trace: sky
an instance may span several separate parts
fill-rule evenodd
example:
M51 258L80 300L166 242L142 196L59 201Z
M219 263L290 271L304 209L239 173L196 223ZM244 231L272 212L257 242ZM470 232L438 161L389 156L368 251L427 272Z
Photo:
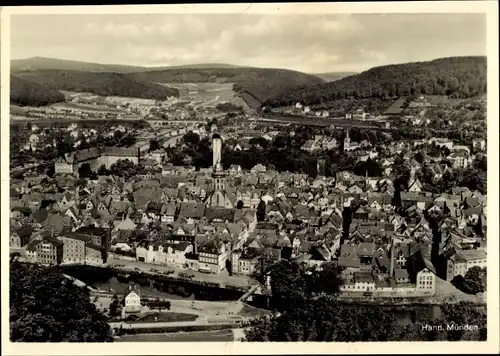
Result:
M245 66L292 69L309 73L321 73L347 71L359 72L379 65L430 60L449 56L486 55L486 18L484 14L456 14L351 14L268 15L256 14L208 14L66 15L12 15L11 20L11 59L18 59L38 56L100 63L148 66L162 66L207 63L224 63Z

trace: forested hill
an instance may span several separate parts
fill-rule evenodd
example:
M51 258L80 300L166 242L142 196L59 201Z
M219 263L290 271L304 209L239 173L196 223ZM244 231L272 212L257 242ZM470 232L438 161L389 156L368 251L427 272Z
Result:
M142 82L121 73L105 73L62 70L37 70L35 71L27 71L15 73L13 77L17 77L25 80L24 84L34 83L46 88L58 91L62 90L82 92L89 92L103 96L118 96L142 98L157 99L161 100L171 96L179 96L178 90L150 82ZM34 91L34 88L29 90Z
M313 75L318 77L322 79L326 82L331 82L339 80L344 78L350 76L357 74L356 72L332 72L328 73L314 73Z
M178 96L177 89L167 87L169 83L233 83L235 92L239 93L251 107L258 108L262 102L283 92L307 86L313 86L326 82L322 79L316 76L295 71L282 69L243 67L226 64L201 64L172 67L158 67L154 68L101 64L37 57L28 59L11 61L12 75L45 86L50 86L56 90L83 91L92 92L98 95L114 95L144 98L161 99L170 96Z
M196 64L173 66L151 67L114 64L104 64L55 58L39 57L32 57L30 58L11 60L11 73L20 72L30 70L74 70L90 72L107 72L122 73L141 72L183 68L237 68L238 66L229 64L219 63Z
M299 87L315 85L324 83L323 80L315 76L296 71L281 69L255 68L181 68L142 72L129 74L132 78L143 81L156 82L160 83L189 82L193 83L202 82L234 83L234 90L239 93L243 94L247 93L256 100L261 102L282 92Z
M471 57L455 57L438 59L427 62L419 62L376 67L356 75L349 76L334 82L321 84L297 89L286 90L272 98L268 99L264 104L274 107L292 105L299 101L308 105L321 104L331 101L349 98L379 98L412 95L416 94L433 95L448 95L452 97L471 97L486 93L487 69L486 57L482 56Z
M87 72L109 72L124 73L141 71L145 69L144 67L123 65L103 64L79 61L41 57L34 57L23 59L11 60L10 64L11 66L11 73L27 71L48 70L75 70Z
M59 91L47 85L34 83L28 80L16 77L17 76L11 76L10 81L10 103L15 105L24 106L43 106L65 101L64 95Z

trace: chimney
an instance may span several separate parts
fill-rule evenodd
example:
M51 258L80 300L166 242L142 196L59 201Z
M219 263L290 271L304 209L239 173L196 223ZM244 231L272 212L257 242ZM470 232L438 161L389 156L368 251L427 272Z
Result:
M194 244L194 254L197 255L198 253L198 246L197 239L198 241L197 236L197 234L195 234L194 239L193 246Z
M390 258L390 265L389 276L391 279L394 275L394 267L395 255L394 257L395 251L394 253L395 248L394 237L391 241Z

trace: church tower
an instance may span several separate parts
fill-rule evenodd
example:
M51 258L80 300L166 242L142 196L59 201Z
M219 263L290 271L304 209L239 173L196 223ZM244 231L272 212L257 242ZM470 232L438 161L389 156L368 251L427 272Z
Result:
M344 150L346 150L350 148L350 143L351 143L349 135L349 129L347 129L346 132L346 137L344 139Z
M213 185L214 191L224 191L225 189L225 177L226 175L222 168L222 166L219 162L214 168L213 173L212 171Z
M218 134L214 134L212 139L213 161L213 165L212 178L213 184L212 191L208 199L208 206L215 207L228 207L228 204L231 205L227 199L226 188L226 174L223 169L221 162L221 152L222 140Z
M221 137L218 134L214 134L212 138L212 142L213 162L213 167L215 168L218 163L221 163L221 158L222 160L221 153L222 145L222 141Z
M221 156L221 152L222 140L218 134L214 134L212 139L213 161L213 171L212 175L213 181L213 189L216 193L218 191L220 192L225 190L225 173L222 166L221 161L222 157Z

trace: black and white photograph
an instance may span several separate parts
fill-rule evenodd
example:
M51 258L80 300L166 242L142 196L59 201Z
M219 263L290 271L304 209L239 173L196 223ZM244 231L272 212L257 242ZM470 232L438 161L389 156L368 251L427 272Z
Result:
M79 8L33 11L3 8L2 19L2 266L2 307L10 350L27 343L100 343L147 352L146 343L170 343L158 353L189 342L241 343L240 351L257 342L332 342L336 343L480 341L498 350L498 314L494 325L488 309L498 312L498 286L486 282L498 277L498 105L493 118L489 100L498 100L497 59L490 58L493 37L487 35L492 13L483 1L448 3L449 11L392 10L362 12L362 2L353 10L299 12L300 6L263 5L239 4L236 9L214 4L212 11L195 11L199 4L183 7L157 6L149 12L139 5L136 12ZM458 12L459 3L469 3L470 12ZM493 197L488 215L488 188ZM210 346L198 347L197 352L209 352Z

